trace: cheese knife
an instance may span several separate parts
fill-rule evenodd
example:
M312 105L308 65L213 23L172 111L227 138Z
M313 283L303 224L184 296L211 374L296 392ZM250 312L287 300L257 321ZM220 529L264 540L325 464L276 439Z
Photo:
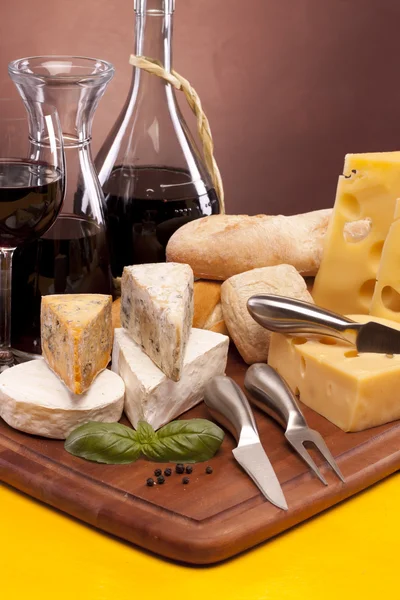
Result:
M247 302L248 311L255 321L265 328L271 331L294 336L326 336L340 339L356 346L359 353L366 352L388 354L400 354L400 331L396 329L371 321L364 323L358 323L346 317L324 309L310 303L276 295L254 295Z
M284 510L288 509L286 501L280 484L273 468L261 444L253 413L248 401L242 390L231 378L224 376L216 376L209 381L205 389L204 400L213 417L230 431L238 441L238 446L231 451L236 460L255 483L266 498L277 507Z

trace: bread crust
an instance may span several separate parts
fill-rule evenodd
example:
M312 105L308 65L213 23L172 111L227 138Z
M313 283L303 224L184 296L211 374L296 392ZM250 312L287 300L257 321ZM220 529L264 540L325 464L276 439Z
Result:
M267 362L271 332L267 330L254 321L247 309L247 302L250 297L257 294L275 294L303 300L309 302L313 302L312 298L307 289L306 282L292 265L280 265L255 269L232 277L223 283L221 289L221 297L223 316L231 337L243 359L248 364L259 362Z
M278 215L274 216L262 215L251 216L245 215L214 215L189 222L175 232L168 244L166 252L168 261L181 262L191 265L196 277L215 280L225 280L234 275L256 268L281 264L289 264L295 267L298 272L306 276L314 276L317 272L321 261L324 239L332 209L325 209L292 216Z

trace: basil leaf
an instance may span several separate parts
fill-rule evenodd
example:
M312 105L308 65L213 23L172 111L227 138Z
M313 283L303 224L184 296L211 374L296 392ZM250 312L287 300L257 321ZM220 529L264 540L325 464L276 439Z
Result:
M136 432L128 427L118 423L109 423L89 422L76 428L68 437L65 442L64 447L70 454L95 462L109 464L128 464L137 460L141 454L141 447L137 440Z
M208 460L215 454L221 445L224 437L224 433L222 429L212 422L205 419L192 419L184 420L174 421L166 425L159 430L156 435L156 440L142 448L143 453L149 458L156 461L163 462L184 462L189 463L200 462Z
M157 435L153 427L148 423L144 421L139 421L137 425L136 430L137 442L139 443L142 453L148 456L153 446L157 441Z

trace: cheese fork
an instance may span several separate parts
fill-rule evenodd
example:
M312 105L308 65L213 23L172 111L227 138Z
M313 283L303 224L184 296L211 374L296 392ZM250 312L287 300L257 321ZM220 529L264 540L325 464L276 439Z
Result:
M304 442L312 442L323 456L340 479L345 482L344 478L332 455L326 445L321 435L316 431L309 428L292 392L284 380L273 368L266 364L259 363L253 365L247 370L244 382L244 386L249 395L251 401L263 411L270 415L285 428L285 437L295 450L314 472L323 484L327 485L327 481L321 473L314 461L304 446Z

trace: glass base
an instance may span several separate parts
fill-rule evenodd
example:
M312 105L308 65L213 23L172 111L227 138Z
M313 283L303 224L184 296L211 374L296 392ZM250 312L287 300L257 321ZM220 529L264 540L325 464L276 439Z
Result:
M11 367L15 364L15 359L13 355L12 349L0 349L0 373Z
M37 354L26 352L24 352L20 350L12 348L12 351L14 359L14 364L19 364L33 360L38 359L43 360L43 356L41 354Z

